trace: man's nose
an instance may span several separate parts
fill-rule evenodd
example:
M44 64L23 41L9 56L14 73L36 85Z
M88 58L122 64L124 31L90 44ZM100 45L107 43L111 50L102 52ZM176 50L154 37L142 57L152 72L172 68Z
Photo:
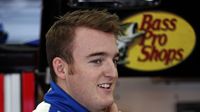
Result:
M111 60L112 61L108 61L105 66L105 76L114 78L117 77L118 77L118 73L117 68L115 63Z

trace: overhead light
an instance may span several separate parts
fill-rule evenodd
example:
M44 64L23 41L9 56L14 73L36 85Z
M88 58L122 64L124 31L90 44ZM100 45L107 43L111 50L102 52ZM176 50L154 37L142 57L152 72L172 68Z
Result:
M106 8L123 9L131 9L138 8L151 7L156 6L160 4L161 0L70 0L68 4L70 7L83 8Z

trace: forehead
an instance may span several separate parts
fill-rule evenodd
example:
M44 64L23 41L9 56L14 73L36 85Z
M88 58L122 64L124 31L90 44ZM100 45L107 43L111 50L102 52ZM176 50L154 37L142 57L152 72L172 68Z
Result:
M111 33L108 33L100 31L97 30L84 27L80 27L75 30L75 37L73 47L74 53L78 54L83 53L81 54L86 55L90 53L99 52L103 52L110 53L111 55L117 52L118 52L116 41L115 35Z

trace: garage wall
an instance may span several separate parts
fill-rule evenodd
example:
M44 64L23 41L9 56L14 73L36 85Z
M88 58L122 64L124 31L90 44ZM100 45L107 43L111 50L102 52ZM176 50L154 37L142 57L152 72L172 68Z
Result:
M156 82L151 79L153 78L119 78L115 94L115 98L118 104L120 109L124 112L176 112L176 106L177 102L200 102L200 83L198 82L175 82L167 83L160 81L162 82Z

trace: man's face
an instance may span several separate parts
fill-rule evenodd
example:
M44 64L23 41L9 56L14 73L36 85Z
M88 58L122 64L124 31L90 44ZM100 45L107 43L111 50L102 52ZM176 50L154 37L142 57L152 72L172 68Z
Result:
M76 29L75 34L75 39L73 45L73 56L74 60L73 67L73 73L72 75L68 75L66 79L67 89L70 95L87 108L91 111L98 111L112 104L114 100L113 97L113 93L118 75L116 65L116 63L118 59L118 51L114 34L107 33L83 27L80 27Z

